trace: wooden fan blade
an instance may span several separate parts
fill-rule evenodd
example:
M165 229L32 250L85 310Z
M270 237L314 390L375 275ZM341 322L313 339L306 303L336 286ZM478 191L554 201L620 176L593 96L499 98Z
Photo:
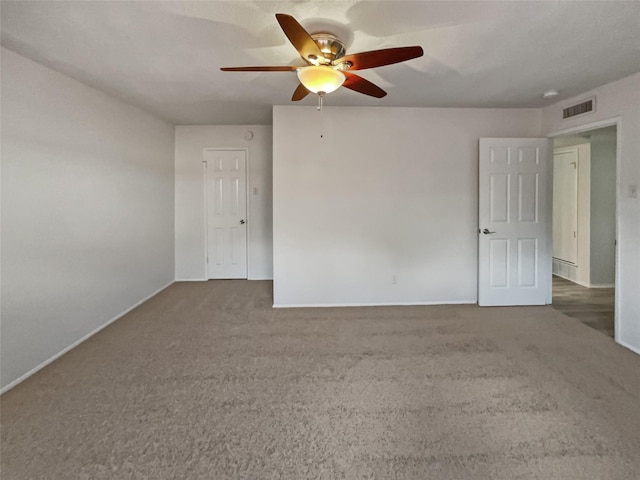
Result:
M424 50L419 46L411 46L409 47L401 47L377 50L347 55L333 61L333 64L338 64L348 62L351 64L348 70L360 70L398 63L422 56Z
M300 24L295 18L289 15L278 13L276 17L282 29L289 40L303 58L307 61L324 58L321 50L310 35Z
M295 71L300 67L292 66L248 66L246 67L222 67L221 70L224 71L269 71L278 72L283 71L281 72Z
M388 94L379 87L371 82L355 74L346 71L342 72L346 77L346 79L342 86L360 93L378 98L382 98Z
M299 84L299 85L294 92L294 93L291 100L293 101L297 101L301 100L307 96L310 93L302 83Z

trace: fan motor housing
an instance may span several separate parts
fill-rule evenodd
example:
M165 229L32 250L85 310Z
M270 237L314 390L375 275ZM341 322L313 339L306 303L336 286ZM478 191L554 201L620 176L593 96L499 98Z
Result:
M335 36L329 33L324 32L316 33L310 35L323 53L324 57L327 61L326 63L330 63L336 59L343 57L346 52L345 44Z

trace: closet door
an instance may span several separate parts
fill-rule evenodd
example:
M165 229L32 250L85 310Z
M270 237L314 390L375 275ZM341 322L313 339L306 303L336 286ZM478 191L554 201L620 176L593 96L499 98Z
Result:
M247 279L247 241L246 156L246 150L211 150L204 151L206 180L207 248L207 278L212 279Z
M578 149L573 147L559 149L554 152L553 186L553 258L575 265L577 264L578 206Z

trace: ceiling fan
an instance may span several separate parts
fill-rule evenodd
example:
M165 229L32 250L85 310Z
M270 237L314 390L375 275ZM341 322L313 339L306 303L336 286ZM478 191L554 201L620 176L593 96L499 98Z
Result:
M345 44L331 33L319 33L309 34L295 18L289 15L278 13L276 18L286 36L308 65L302 66L268 66L222 67L221 71L244 71L297 72L300 83L292 97L292 101L299 101L311 92L317 94L321 97L336 90L341 86L363 94L378 98L384 97L387 93L375 84L353 73L352 70L362 70L406 61L423 55L423 47L417 46L390 48L346 55Z

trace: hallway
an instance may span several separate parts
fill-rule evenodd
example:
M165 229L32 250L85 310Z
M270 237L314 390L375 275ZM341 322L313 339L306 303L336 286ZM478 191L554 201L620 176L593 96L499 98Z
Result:
M614 308L615 288L587 288L560 277L553 275L553 288L552 307L557 310L580 321L612 338L614 337Z

